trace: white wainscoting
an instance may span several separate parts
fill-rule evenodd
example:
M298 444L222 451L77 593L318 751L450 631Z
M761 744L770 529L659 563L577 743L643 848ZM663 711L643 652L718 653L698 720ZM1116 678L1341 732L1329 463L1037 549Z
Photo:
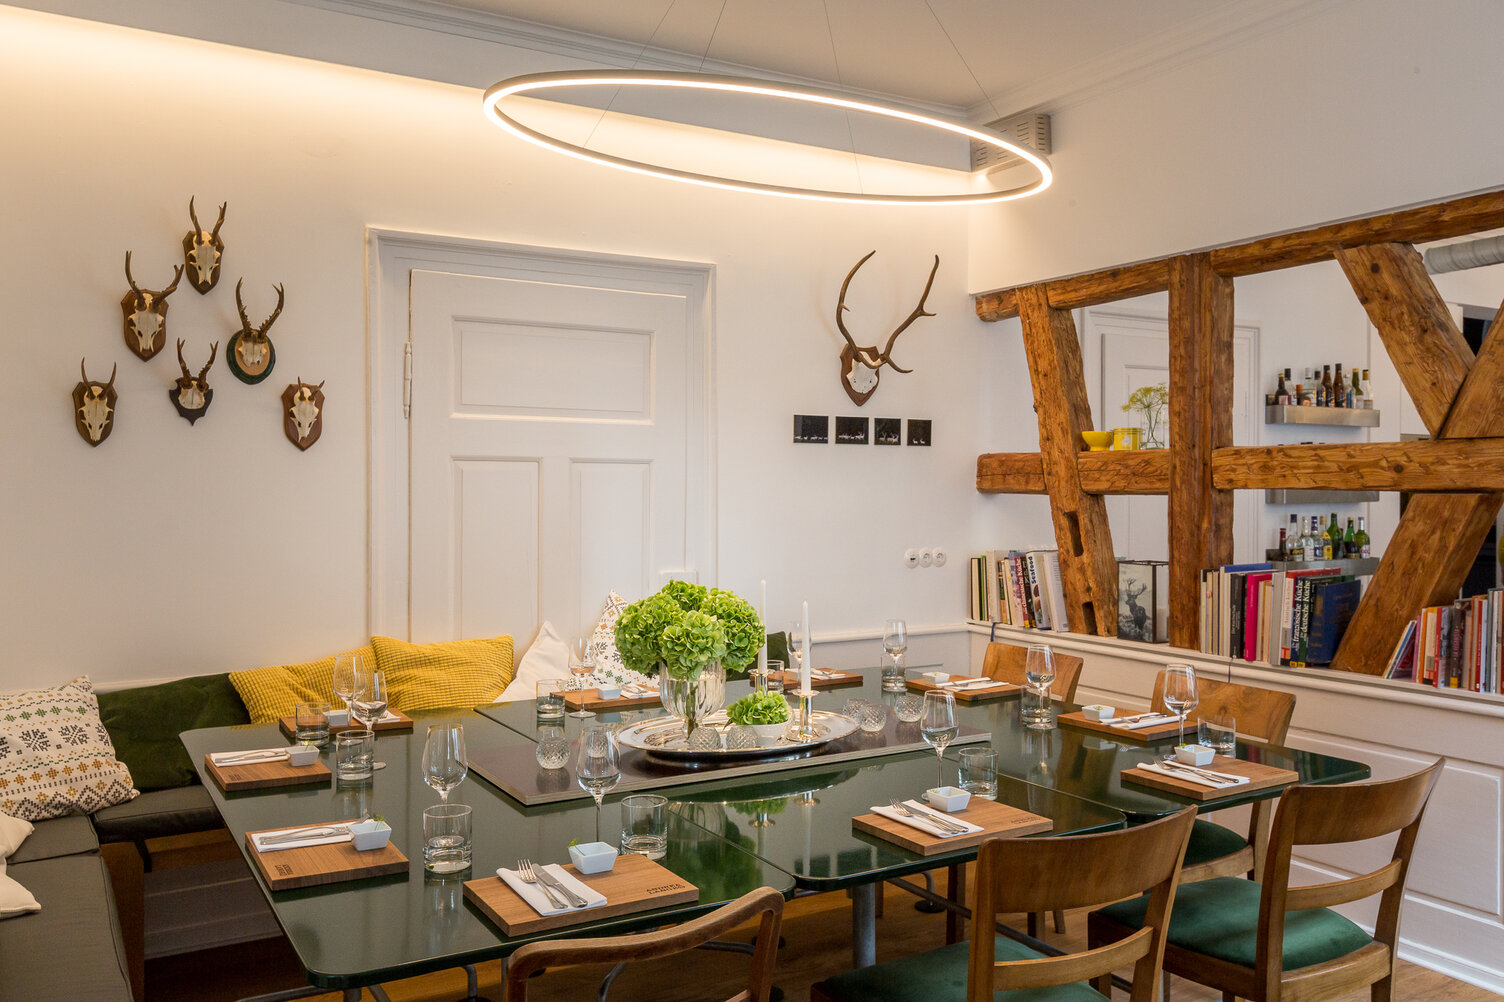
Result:
M1376 780L1408 774L1444 755L1449 759L1429 804L1410 875L1401 926L1400 957L1497 992L1504 990L1504 700L1418 691L1403 683L1347 679L1329 671L1264 668L1159 645L998 627L998 639L1019 644L1042 639L1085 659L1077 700L1146 710L1156 673L1168 661L1186 661L1214 677L1291 692L1298 696L1287 744L1368 763ZM1299 851L1294 870L1298 882L1312 882L1373 870L1387 857L1393 838L1343 846L1310 848ZM987 627L972 625L972 664L979 665L989 637ZM1374 907L1343 909L1355 920L1371 927Z

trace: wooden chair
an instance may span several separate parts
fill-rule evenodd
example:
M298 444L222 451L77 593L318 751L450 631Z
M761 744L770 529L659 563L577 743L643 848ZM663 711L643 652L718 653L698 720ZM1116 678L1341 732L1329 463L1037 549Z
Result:
M1181 879L1187 883L1215 877L1248 875L1258 880L1263 863L1273 802L1263 799L1252 804L1247 836L1210 821L1198 820L1192 834ZM1295 703L1293 694L1198 676L1197 680L1198 706L1186 716L1190 727L1204 715L1229 715L1235 718L1240 736L1253 738L1271 744L1282 745L1286 739ZM1163 701L1163 674L1155 681L1151 707L1162 712L1169 712Z
M988 840L979 851L971 939L909 957L843 973L812 986L810 1002L897 1002L921 998L928 1002L992 1002L995 992L1034 988L1028 997L1035 1002L1099 999L1083 982L1133 964L1133 1002L1152 1002L1182 858L1195 812L1189 809L1144 825L1100 835ZM997 914L1079 907L1148 890L1145 928L1103 949L1049 958L995 932Z
M783 902L782 894L767 886L748 893L706 915L683 924L648 933L626 936L530 943L517 950L506 963L504 1002L525 1002L529 978L547 968L579 964L609 964L650 960L685 952L723 936L729 930L753 918L760 917L755 950L751 959L747 987L726 1002L768 1002L779 940Z
M1025 668L1027 648L999 642L988 643L981 672L984 676L1021 685L1025 685ZM1073 703L1080 676L1083 660L1078 656L1055 652L1054 659L1056 674L1051 686L1051 693L1056 699Z
M1225 877L1181 885L1169 930L1163 970L1222 991L1224 999L1242 998L1262 1002L1323 998L1370 986L1373 1002L1388 1002L1392 994L1397 930L1406 877L1425 806L1445 759L1417 773L1397 780L1339 786L1297 786L1286 790L1278 802L1263 883ZM1289 887L1292 850L1299 845L1324 845L1361 841L1399 832L1390 862L1369 874L1302 887ZM1142 900L1127 900L1092 913L1088 923L1089 944L1095 948L1140 928L1144 911ZM1373 937L1329 906L1360 900L1382 892Z

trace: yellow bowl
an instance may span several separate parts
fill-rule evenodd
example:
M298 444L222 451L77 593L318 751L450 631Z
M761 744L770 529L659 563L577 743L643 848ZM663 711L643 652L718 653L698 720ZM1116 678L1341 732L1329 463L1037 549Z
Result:
M1110 449L1113 439L1113 431L1082 431L1080 435L1091 451L1106 451Z

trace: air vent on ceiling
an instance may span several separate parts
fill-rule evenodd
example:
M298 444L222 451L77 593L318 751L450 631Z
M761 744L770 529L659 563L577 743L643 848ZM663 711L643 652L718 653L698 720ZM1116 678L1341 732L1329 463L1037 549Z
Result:
M1028 113L988 123L987 128L1002 135L1043 155L1051 153L1051 124L1049 115L1040 113ZM1025 162L1019 157L1000 148L971 141L971 171L988 173L1013 167Z

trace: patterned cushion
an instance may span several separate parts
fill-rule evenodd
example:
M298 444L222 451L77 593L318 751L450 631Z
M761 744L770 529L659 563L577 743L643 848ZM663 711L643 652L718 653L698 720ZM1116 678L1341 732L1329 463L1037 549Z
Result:
M335 655L323 659L293 665L271 666L231 673L228 678L244 703L252 723L267 723L292 714L298 702L321 701L337 705L342 703L332 692ZM368 667L377 656L370 645L347 652L361 656Z
M656 678L633 671L623 664L615 645L614 629L622 611L629 603L618 593L611 591L608 595L590 641L592 659L596 667L590 684L595 685L608 682L621 686L640 684L656 685Z
M389 707L407 712L422 710L474 706L491 702L506 689L514 674L513 641L509 634L494 638L464 640L427 644L416 644L381 636L373 637L377 667L385 674Z
M0 811L24 820L34 821L76 813L89 813L137 797L128 768L117 760L108 734L100 720L97 701L87 676L56 687L0 694Z

